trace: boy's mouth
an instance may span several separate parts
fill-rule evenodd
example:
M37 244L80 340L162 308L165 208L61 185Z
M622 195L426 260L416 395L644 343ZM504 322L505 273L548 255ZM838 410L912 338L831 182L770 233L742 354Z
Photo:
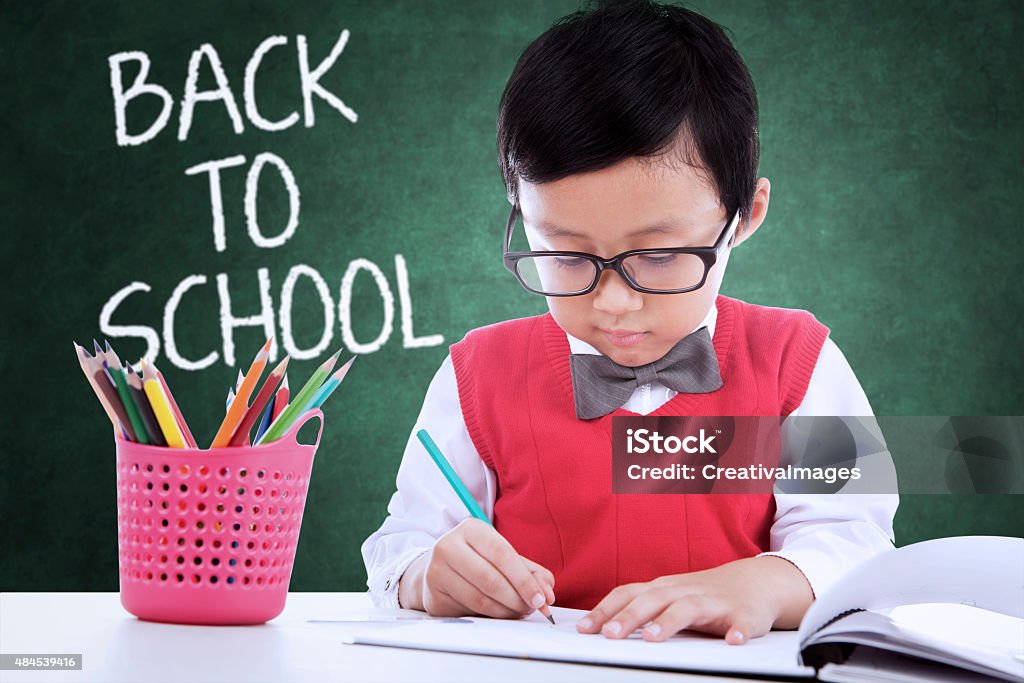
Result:
M647 334L647 332L640 332L629 330L618 329L612 330L607 330L599 328L611 344L618 347L628 347L633 346L640 342Z

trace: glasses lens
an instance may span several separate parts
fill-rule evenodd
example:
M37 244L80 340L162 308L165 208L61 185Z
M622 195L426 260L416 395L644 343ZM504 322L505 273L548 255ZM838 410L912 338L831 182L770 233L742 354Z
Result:
M704 261L695 254L664 252L631 255L623 260L623 268L638 286L655 290L676 290L695 287L701 283L705 273Z
M587 258L559 255L538 255L523 257L517 262L517 272L530 289L547 294L569 294L579 292L590 287L594 280L597 272L597 266Z

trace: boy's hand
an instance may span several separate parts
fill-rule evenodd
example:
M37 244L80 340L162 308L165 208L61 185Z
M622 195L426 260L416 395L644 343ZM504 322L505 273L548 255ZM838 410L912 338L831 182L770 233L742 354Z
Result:
M813 593L802 572L784 558L766 556L735 561L713 569L685 574L663 576L649 582L622 585L613 590L576 624L580 633L601 633L609 638L625 638L638 628L644 627L641 632L645 641L664 641L682 629L691 629L725 637L728 643L738 645L765 634L774 627L785 629L796 628L813 599Z
M471 517L466 519L437 540L432 550L417 558L404 573L399 583L399 601L404 608L423 610L434 616L460 616L472 614L500 618L520 618L533 612L542 604L554 604L554 576L546 568L519 555L508 541L486 522Z

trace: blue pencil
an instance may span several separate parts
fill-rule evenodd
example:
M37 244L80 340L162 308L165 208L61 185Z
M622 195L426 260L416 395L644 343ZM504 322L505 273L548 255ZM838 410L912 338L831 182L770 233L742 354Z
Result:
M258 427L254 441L254 443L258 440L269 427L274 410L276 400L277 396L275 391L275 395L271 397L265 409L260 423Z

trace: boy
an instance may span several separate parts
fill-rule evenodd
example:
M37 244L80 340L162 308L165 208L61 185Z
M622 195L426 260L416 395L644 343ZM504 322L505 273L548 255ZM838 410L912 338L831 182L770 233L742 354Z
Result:
M568 16L531 44L519 59L502 98L498 123L499 159L512 207L505 238L505 264L529 291L546 296L550 313L475 329L454 346L431 383L413 433L426 427L495 527L470 517L414 437L408 441L386 521L362 546L371 594L378 605L425 610L432 614L518 618L545 604L556 604L588 610L577 631L622 639L640 627L645 640L662 641L685 627L716 634L737 645L775 628L795 628L814 597L857 562L891 547L896 496L696 495L615 496L611 493L609 437L613 415L872 415L871 408L850 367L822 324L804 311L755 306L717 295L731 250L748 240L765 219L771 190L767 178L756 179L759 152L756 95L746 67L718 25L686 9L630 1ZM526 233L529 252L508 252L517 229Z

